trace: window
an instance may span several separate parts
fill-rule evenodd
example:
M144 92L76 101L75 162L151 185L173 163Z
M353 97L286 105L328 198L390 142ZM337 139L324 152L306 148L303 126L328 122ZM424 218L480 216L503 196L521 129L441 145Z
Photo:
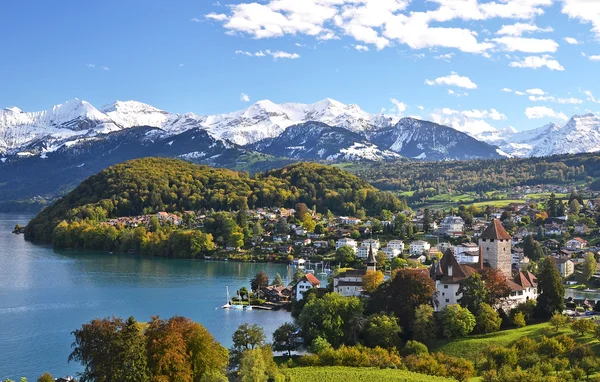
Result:
M448 289L448 285L444 285L444 289Z
M449 303L449 299L446 299L445 302L448 303Z
M490 239L490 242L494 242L494 239Z

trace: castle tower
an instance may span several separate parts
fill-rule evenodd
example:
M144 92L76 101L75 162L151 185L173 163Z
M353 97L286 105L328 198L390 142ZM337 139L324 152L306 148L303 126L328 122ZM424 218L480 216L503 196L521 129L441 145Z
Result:
M490 225L484 230L479 239L480 253L480 262L481 259L491 267L499 270L508 278L512 278L512 256L511 252L512 238L504 228L498 219L494 219Z
M368 256L366 261L367 271L376 271L376 264L377 262L375 256L373 252L372 244L370 242L369 247L369 249Z

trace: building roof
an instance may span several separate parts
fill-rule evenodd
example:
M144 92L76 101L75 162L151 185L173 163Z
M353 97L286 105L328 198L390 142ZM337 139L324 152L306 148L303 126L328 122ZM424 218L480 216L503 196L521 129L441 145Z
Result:
M459 264L455 257L454 252L451 248L448 248L434 270L436 278L445 284L452 284L461 282L477 271L476 266L467 265L463 264ZM452 276L448 275L448 268L452 268Z
M481 237L483 239L507 240L511 240L511 236L508 233L504 228L501 223L498 219L494 219L490 225L482 232Z
M309 282L311 285L316 286L320 285L321 283L313 274L309 273L307 273L301 280L301 281L305 280Z
M373 250L371 242L370 241L369 247L368 258L367 256L366 264L370 265L371 264L375 265L377 263Z

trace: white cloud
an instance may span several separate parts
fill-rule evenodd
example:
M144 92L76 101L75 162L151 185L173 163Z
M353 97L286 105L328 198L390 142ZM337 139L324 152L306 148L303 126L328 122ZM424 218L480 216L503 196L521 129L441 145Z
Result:
M588 59L592 61L600 61L600 55L590 55L592 56L588 56Z
M563 7L561 12L572 18L578 19L583 23L587 23L592 25L592 32L596 33L596 38L600 39L600 2L593 0L562 0Z
M454 54L455 53L447 53L442 55L434 56L434 59L442 60L448 62L453 58Z
M530 107L526 108L525 113L528 119L536 119L551 118L555 119L568 120L568 118L565 114L561 112L557 112L551 108L544 106L536 106L534 107Z
M594 103L598 102L591 91L590 90L586 90L582 92L587 96L587 100Z
M211 13L204 16L208 19L214 20L217 21L224 21L228 19L228 16L224 14L221 14ZM194 19L191 20L195 21Z
M420 105L418 105L417 108L422 111L424 110L424 106Z
M542 56L529 56L520 61L516 61L510 62L509 66L519 68L529 68L536 69L546 67L551 70L564 71L565 69L559 62L548 55L544 55Z
M280 51L270 51L272 50L258 51L253 53L248 51L236 50L235 54L248 56L249 57L264 57L268 55L273 57L275 59L296 59L300 58L300 55L296 53L291 53Z
M513 91L512 89L508 88L502 88L501 91L503 92L512 93Z
M89 68L95 69L94 68L97 66L95 64L89 64L85 65Z
M441 85L454 86L469 89L476 89L477 85L469 78L465 76L461 76L454 72L451 72L451 74L447 76L437 78L434 80L425 79L426 84L431 86L436 85Z
M178 65L180 66L178 67L182 67L186 66L182 63Z
M521 96L525 96L523 95L527 94L521 91L515 91L515 94Z
M560 45L551 39L542 39L518 37L504 36L505 37L495 38L492 40L502 45L506 51L513 52L518 51L528 53L544 53L548 52L555 53Z
M250 102L250 97L245 93L241 93L240 97L240 101L243 102Z
M102 69L104 71L108 71L111 69L109 67L105 66L103 66Z
M407 106L405 103L401 102L394 98L392 98L391 97L390 102L393 103L398 114L401 115L406 111Z
M581 43L575 38L571 37L565 37L564 40L566 42L569 44L573 45L577 45Z
M198 23L199 23L202 21L198 18L191 18L190 21Z
M516 37L521 36L525 33L538 32L553 32L553 27L540 28L534 24L520 23L516 23L511 25L503 25L500 30L496 33L499 35L507 35Z
M531 89L527 89L526 92L527 94L536 95L542 95L547 94L541 89L537 88L533 88Z
M364 45L355 45L354 47L357 51L361 51L364 52L369 51L369 47Z
M583 100L572 97L568 98L559 98L555 101L561 104L582 104L583 102Z

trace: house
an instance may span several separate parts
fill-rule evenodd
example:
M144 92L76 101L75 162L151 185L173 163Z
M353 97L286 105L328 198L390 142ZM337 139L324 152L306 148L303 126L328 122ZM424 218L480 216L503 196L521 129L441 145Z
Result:
M318 288L321 284L319 280L311 273L307 273L306 275L302 277L299 281L294 288L295 288L295 293L296 301L302 300L304 293L308 290L312 288Z
M300 255L304 257L312 257L312 256L317 254L317 249L313 247L302 247L300 250Z
M287 234L283 235L277 235L273 237L273 241L281 243L282 242L286 242L290 240L291 238L291 236Z
M281 303L290 302L291 298L293 292L291 288L282 286L278 286L270 285L272 286L263 287L259 292L257 297L262 298L268 301L274 303Z
M375 239L368 239L364 241L363 241L358 249L357 256L358 258L365 259L368 257L369 251L372 247L375 253L379 250L380 246L380 244L379 240Z
M295 246L303 246L310 245L312 241L312 240L307 238L305 239L295 240L294 243Z
M409 259L422 264L426 262L427 258L424 254L420 253L422 254L417 254L411 255L407 258Z
M327 241L319 240L321 241L315 241L313 242L313 246L316 248L328 248L329 244Z
M295 234L298 236L305 236L307 234L307 230L301 227L297 227L296 229L295 227Z
M431 247L430 243L422 240L417 240L412 242L409 246L409 251L411 255L420 254L421 254L427 250L428 252Z
M452 244L448 242L440 242L442 243L438 243L436 246L440 252L444 253L448 248L453 248Z
M587 225L580 223L574 225L574 233L577 234L581 235L585 235L589 234L590 230L587 226Z
M545 235L548 236L554 236L552 235L560 236L564 233L566 229L563 226L556 223L551 223L549 224L545 224L544 229L545 227Z
M336 241L336 250L344 246L347 246L353 249L356 254L358 248L356 240L348 238L343 238Z
M438 230L440 234L452 237L456 237L464 235L464 228L465 222L461 217L455 216L445 216L441 221Z
M334 292L338 293L345 297L358 296L362 295L363 291L362 281L367 271L376 271L376 261L374 253L371 247L366 261L367 269L351 269L340 273L333 278L333 288Z
M402 253L404 250L404 242L401 240L391 240L387 243L386 247L393 249L398 250Z
M566 245L566 249L572 251L580 250L584 248L588 245L587 241L581 238L577 237L567 241Z
M464 243L455 247L454 253L459 264L465 264L478 263L479 259L479 246L475 243Z
M600 198L596 199L591 199L587 201L586 206L588 209L593 211L597 209L600 205Z
M382 247L381 252L385 253L388 259L388 260L392 260L392 259L397 257L401 255L402 253L403 252L398 249L389 247L390 246L387 246L383 248Z
M342 216L338 217L338 222L341 224L348 225L352 225L352 226L361 224L362 223L361 219L360 219L353 217Z
M277 248L277 252L280 254L290 254L292 251L293 247L290 245L282 245L284 246L280 246Z
M555 263L559 272L563 278L567 278L574 273L574 268L575 264L574 263L571 259L563 257L554 256Z

